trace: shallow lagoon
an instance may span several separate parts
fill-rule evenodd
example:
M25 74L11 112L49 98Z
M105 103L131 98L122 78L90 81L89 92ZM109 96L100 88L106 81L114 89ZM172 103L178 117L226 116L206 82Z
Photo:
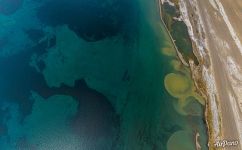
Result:
M206 138L205 125L203 121L203 100L196 93L190 76L189 69L184 67L177 59L170 41L160 21L158 7L156 1L137 0L133 1L126 0L122 1L117 0L107 1L96 0L92 1L86 0L73 2L65 0L58 1L52 0L25 0L19 9L9 14L2 14L0 18L2 26L0 40L1 53L0 60L0 94L1 98L0 117L0 149L8 150L23 149L41 149L96 150L154 150L158 149L181 150L195 149L194 140L195 132L199 132L201 136L201 146L206 150ZM179 83L185 86L176 85Z

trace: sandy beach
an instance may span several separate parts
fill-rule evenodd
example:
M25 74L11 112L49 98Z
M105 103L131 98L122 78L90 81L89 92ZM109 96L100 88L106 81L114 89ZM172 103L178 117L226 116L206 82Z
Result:
M242 1L238 0L231 1L229 0L180 0L179 4L182 14L182 18L188 27L190 36L193 42L194 52L197 56L199 58L202 77L206 85L208 101L207 120L210 134L209 149L215 149L219 148L227 150L242 150L242 137L241 139L242 131L242 72L241 68L242 64L242 48L241 44L242 40L242 30L241 26L242 16ZM222 141L237 142L233 145L228 144L222 145L216 145L216 143L221 143Z

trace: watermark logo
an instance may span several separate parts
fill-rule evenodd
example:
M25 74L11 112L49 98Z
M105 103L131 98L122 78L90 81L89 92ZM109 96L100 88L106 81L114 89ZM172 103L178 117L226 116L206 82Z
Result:
M222 141L218 141L214 143L214 146L218 148L221 147L225 148L224 147L236 146L240 143L239 142L238 140L227 141L229 140L220 140Z

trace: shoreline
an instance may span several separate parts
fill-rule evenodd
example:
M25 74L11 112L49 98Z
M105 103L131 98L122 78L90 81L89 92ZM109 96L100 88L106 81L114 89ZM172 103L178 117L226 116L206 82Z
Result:
M191 58L187 63L180 52L177 47L171 34L164 21L162 17L162 10L161 6L162 6L164 2L168 2L170 5L175 6L175 4L174 4L168 0L169 1L163 0L157 0L159 1L160 19L165 28L165 29L168 34L168 35L172 42L173 46L175 49L178 57L182 64L189 68L189 69L191 72L191 76L196 88L197 93L201 95L205 100L205 107L204 116L206 123L206 129L208 137L208 143L209 141L210 133L208 119L208 115L207 111L209 106L208 107L208 102L206 94L205 90L204 92L205 84L203 80L202 86L204 86L203 88L199 87L198 83L198 79L200 84L201 84L201 74L199 77L198 72L197 73L199 66L201 65L195 66L194 62ZM196 150L201 150L201 146L198 139L200 135L199 132L196 132L194 139L194 143L196 147ZM198 59L200 65L200 60L201 61L195 53L194 50L194 46L193 48L193 52L197 59ZM180 19L185 22L181 15L181 17L177 19ZM194 44L192 38L191 40L192 44ZM196 69L197 71L195 71Z
M207 90L205 90L207 96L206 119L209 136L209 149L213 150L217 148L213 143L223 140L238 140L240 143L233 148L240 150L242 142L242 138L240 134L242 134L242 122L241 120L242 116L241 112L242 106L238 106L241 104L241 94L242 85L240 84L242 81L242 74L240 66L242 65L241 56L241 46L238 41L242 38L234 35L237 33L239 35L240 31L232 26L232 24L239 25L229 20L231 19L237 19L241 21L240 17L232 12L230 12L231 8L242 8L242 2L240 6L232 7L232 4L225 5L227 0L220 1L218 0L207 0L203 1L193 0L194 1L186 0L179 0L179 6L181 10L183 19L188 27L190 36L193 42L193 50L201 64L200 69L200 74ZM195 83L199 76L194 76ZM197 69L195 65L194 69L191 68L192 71ZM225 150L230 149L229 147L224 147Z
M189 15L188 9L186 5L185 1L181 0L179 2L179 8L181 13L182 19L185 23L187 25L189 34L193 44L193 51L197 58L199 62L199 66L194 66L193 63L190 63L190 68L192 73L193 79L197 87L202 95L206 100L205 111L204 113L207 126L208 138L208 143L209 149L213 149L212 145L216 142L216 137L220 136L221 125L220 124L221 120L220 107L218 102L216 98L216 89L214 77L211 66L211 62L209 53L207 50L206 45L206 41L205 37L201 36L205 34L203 30L203 23L199 22L196 25L195 22L191 22L191 19ZM193 30L194 25L197 29L199 33L194 33L194 28ZM194 6L197 11L197 8L194 3L193 8ZM198 83L202 84L199 87ZM192 13L196 13L198 12L194 12ZM199 18L198 21L200 20Z
M176 51L177 55L182 63L184 65L188 67L189 65L185 60L182 55L179 51L175 43L173 37L172 39L172 35L171 35L169 30L166 25L163 19L162 18L161 6L163 1L162 0L158 0L159 2L159 7L160 19L162 23L163 24L166 31L169 37L172 42L172 44L174 48Z

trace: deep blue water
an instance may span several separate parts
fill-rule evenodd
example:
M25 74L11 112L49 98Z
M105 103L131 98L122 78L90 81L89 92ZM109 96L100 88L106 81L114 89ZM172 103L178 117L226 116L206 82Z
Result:
M66 0L59 0L58 2L51 0L49 0L42 6L38 9L37 15L40 20L44 23L51 26L55 26L62 25L66 24L71 29L79 36L84 39L88 41L96 41L101 40L105 38L119 34L122 32L127 32L124 28L125 24L130 24L131 20L135 18L135 11L134 2L127 0L121 0L123 1L117 0L108 1L98 0L78 0L74 1Z
M162 55L160 51L166 39L158 35L161 31L156 31L151 24L155 24L160 21L155 21L148 17L151 10L158 14L156 1L129 0L0 0L0 138L0 150L127 150L154 150L167 149L167 142L174 132L181 130L190 125L189 121L194 119L197 124L201 123L201 117L184 117L177 113L174 107L175 99L170 96L165 89L163 79L166 74L173 71L167 64L173 59ZM195 130L191 126L191 133Z
M18 132L22 132L19 126L24 126L26 123L26 117L30 116L33 111L33 105L36 101L32 98L32 92L37 92L42 98L47 99L55 95L67 95L73 97L78 105L76 114L69 117L68 125L72 133L78 137L85 135L86 140L85 144L87 149L106 149L105 146L101 146L92 142L100 138L116 138L119 132L120 118L116 113L112 105L104 95L97 91L88 87L84 80L80 79L76 81L74 86L70 86L63 84L59 87L49 87L46 82L42 72L45 67L45 63L41 60L37 61L38 71L30 63L33 55L41 56L48 52L46 50L56 46L56 38L53 34L51 38L40 41L47 35L43 27L49 26L54 27L66 25L72 30L81 38L89 42L92 42L115 36L119 34L125 34L124 24L129 24L133 12L132 2L126 1L112 1L105 3L104 1L96 0L69 1L65 0L57 1L53 0L43 1L11 1L0 1L0 12L2 16L2 20L7 19L11 17L15 20L22 20L16 23L4 26L0 38L0 45L2 53L0 57L0 127L0 149L8 150L9 149L38 149L38 143L31 143L27 137L28 131L24 131L19 135L11 130L9 121L16 118L20 122L14 125ZM12 115L13 108L17 108L15 116ZM25 14L30 11L37 14ZM19 37L13 39L12 36ZM83 149L77 147L74 149Z

